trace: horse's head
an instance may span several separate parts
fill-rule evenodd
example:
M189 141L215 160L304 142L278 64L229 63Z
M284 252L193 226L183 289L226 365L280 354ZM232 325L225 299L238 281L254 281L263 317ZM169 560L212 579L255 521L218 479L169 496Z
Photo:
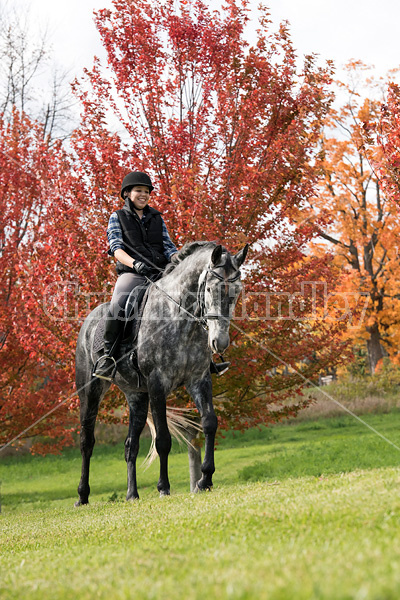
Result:
M199 293L202 316L208 326L208 344L212 351L221 354L229 347L229 327L235 306L242 288L240 268L246 257L248 249L248 244L234 256L230 254L219 244L213 250L209 264L200 276L199 285Z

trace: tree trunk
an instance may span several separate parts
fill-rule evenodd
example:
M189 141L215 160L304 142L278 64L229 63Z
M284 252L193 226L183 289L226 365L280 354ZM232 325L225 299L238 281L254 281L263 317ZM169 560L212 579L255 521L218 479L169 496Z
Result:
M381 338L378 325L376 322L371 327L367 327L367 330L370 336L367 342L368 355L371 374L374 374L377 365L379 361L385 356L387 356L387 353L384 348L381 344Z

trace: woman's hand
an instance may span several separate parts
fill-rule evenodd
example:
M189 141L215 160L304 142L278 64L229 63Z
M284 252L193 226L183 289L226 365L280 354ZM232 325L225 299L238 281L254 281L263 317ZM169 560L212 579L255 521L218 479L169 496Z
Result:
M132 267L135 272L140 275L146 275L151 273L151 269L148 265L143 262L135 260Z

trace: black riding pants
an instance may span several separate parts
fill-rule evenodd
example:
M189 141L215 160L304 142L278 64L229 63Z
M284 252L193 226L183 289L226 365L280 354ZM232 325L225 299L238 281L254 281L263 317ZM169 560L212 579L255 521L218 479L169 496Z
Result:
M145 285L146 281L144 277L134 273L127 272L121 274L118 278L114 289L109 309L110 315L113 319L124 320L124 311L127 300L132 290L138 286Z

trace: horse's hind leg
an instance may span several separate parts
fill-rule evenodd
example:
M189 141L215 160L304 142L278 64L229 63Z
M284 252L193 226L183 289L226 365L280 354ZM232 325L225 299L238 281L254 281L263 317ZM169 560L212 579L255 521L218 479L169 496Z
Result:
M148 411L148 406L149 400L147 392L126 395L129 407L129 428L128 435L125 441L125 459L127 463L127 475L128 483L126 500L131 500L139 498L137 487L136 468L136 462L139 449L139 441L140 435L146 423Z
M88 500L90 492L89 479L89 474L90 460L95 442L94 432L97 415L100 402L110 384L94 377L90 382L85 385L78 387L78 392L80 399L80 422L81 426L80 439L80 446L82 458L82 469L80 482L78 488L79 500L74 504L77 506L88 504Z
M212 401L212 386L211 377L209 374L206 378L187 386L188 391L194 400L201 416L202 426L205 438L205 446L204 459L201 467L202 475L201 479L197 482L197 490L201 490L211 489L212 485L212 476L215 471L214 452L215 437L218 425L217 417L216 417Z

